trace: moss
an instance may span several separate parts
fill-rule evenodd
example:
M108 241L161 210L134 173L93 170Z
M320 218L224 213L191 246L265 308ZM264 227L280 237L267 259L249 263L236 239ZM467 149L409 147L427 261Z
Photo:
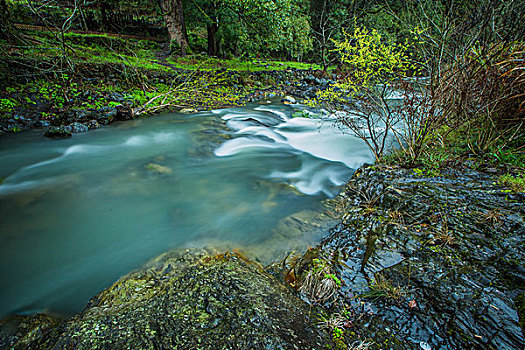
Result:
M511 191L516 193L521 192L525 192L525 173L524 175L523 173L516 176L510 175L512 174L507 174L503 175L498 178L498 181L504 185L510 188Z
M187 56L175 59L171 58L166 61L177 68L191 70L200 70L207 71L220 69L243 72L247 71L251 72L272 71L286 70L291 68L298 69L323 69L319 65L297 62L293 62L257 60L246 60L234 58L228 60L212 58L199 55L195 55L191 56Z
M143 269L127 275L94 298L83 312L64 323L56 337L39 342L39 348L66 348L73 347L81 349L102 348L196 348L208 349L231 348L291 348L292 344L301 348L321 348L329 342L308 325L308 307L286 288L263 270L260 265L235 252L220 253L207 251L183 251L165 254L153 260Z

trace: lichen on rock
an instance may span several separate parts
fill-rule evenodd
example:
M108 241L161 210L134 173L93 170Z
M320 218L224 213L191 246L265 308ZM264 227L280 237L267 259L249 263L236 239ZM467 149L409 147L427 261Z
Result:
M52 331L23 344L41 349L54 348L63 349L67 348L86 349L105 348L170 349L322 349L328 342L309 320L307 306L286 287L267 273L262 266L236 253L222 253L200 250L167 253L153 260L144 268L121 278L110 287L93 298L83 312L66 321Z

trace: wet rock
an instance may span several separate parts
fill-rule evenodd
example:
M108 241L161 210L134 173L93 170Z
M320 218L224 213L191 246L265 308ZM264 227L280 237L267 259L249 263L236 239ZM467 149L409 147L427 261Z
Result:
M286 104L286 103L291 104L295 104L297 103L296 99L291 96L285 96L282 100L282 102Z
M27 349L30 343L38 342L44 334L48 333L55 329L59 324L61 320L58 318L41 314L30 316L10 316L0 320L0 348L5 349Z
M346 209L342 224L332 231L319 247L325 254L336 253L343 257L346 267L340 274L343 280L342 299L358 311L362 306L356 299L370 307L372 314L363 314L357 327L368 325L355 332L363 338L377 339L379 329L390 328L395 339L384 339L399 344L401 349L420 349L422 342L434 349L475 348L492 349L519 349L525 341L520 323L517 297L525 288L525 225L524 220L525 204L500 195L501 189L492 176L474 171L447 170L439 177L416 177L411 170L372 166L365 166L357 172L341 195ZM373 349L389 348L386 344L376 340ZM386 281L379 287L372 282L380 276ZM394 290L399 292L393 297Z
M27 127L31 127L35 126L35 121L31 118L26 117L21 115L16 115L12 118L16 121L20 124L21 124Z
M303 80L307 83L312 84L310 83L314 83L316 78L312 75L307 75L309 76L306 76Z
M72 133L81 133L86 132L89 130L88 126L85 125L78 122L74 122L67 126L67 129Z
M125 97L122 94L115 92L111 93L107 96L107 99L112 101L119 102L121 103L125 101Z
M106 290L92 299L84 311L27 345L31 347L42 349L144 348L185 349L323 349L330 343L310 324L308 307L285 287L265 272L261 266L235 253L218 254L214 252L197 251L167 253L152 261L143 269L123 277Z
M72 132L71 131L68 127L64 126L58 126L56 127L52 127L47 130L44 135L45 136L51 138L67 138L72 136Z
M80 122L85 122L90 120L94 118L96 118L96 113L94 113L90 111L82 110L78 110L80 111L76 111L76 120Z
M193 114L199 112L196 109L192 108L184 108L179 111L180 113L189 114Z
M86 126L90 129L96 129L101 127L97 120L93 119L85 123Z
M113 107L104 107L97 110L97 116L96 118L98 122L99 123L103 125L107 125L115 120L118 113L117 109Z
M50 123L48 121L44 120L37 120L35 123L35 127L49 127L50 125Z
M127 105L119 105L115 107L117 113L116 114L115 119L121 121L131 120L133 119L133 115L131 107Z

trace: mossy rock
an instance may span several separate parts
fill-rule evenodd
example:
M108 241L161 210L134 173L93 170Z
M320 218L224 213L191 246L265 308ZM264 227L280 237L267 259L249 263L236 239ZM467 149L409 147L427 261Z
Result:
M24 349L29 348L29 344L36 342L45 334L48 334L57 328L60 322L60 319L50 316L41 314L29 316L21 316L13 315L0 320L0 349Z
M64 126L60 126L56 127L52 127L43 135L49 138L53 138L57 139L62 138L68 138L72 136L72 133L70 129Z
M309 308L286 287L265 272L261 265L248 260L236 253L216 254L199 250L164 254L147 265L144 269L129 274L92 299L85 310L64 323L48 336L42 337L29 345L42 349L50 348L57 349L71 348L80 349L122 348L145 349L154 348L177 349L323 349L328 343L309 321Z

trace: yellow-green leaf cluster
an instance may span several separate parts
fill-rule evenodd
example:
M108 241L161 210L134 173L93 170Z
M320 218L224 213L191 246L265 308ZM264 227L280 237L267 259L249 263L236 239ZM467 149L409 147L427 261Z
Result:
M389 43L384 41L380 33L375 29L370 30L365 28L356 27L352 34L345 32L345 38L341 41L333 41L335 47L333 51L338 53L346 77L341 81L337 87L351 94L356 94L366 90L374 90L378 85L391 84L406 77L414 68L410 62L406 44Z

